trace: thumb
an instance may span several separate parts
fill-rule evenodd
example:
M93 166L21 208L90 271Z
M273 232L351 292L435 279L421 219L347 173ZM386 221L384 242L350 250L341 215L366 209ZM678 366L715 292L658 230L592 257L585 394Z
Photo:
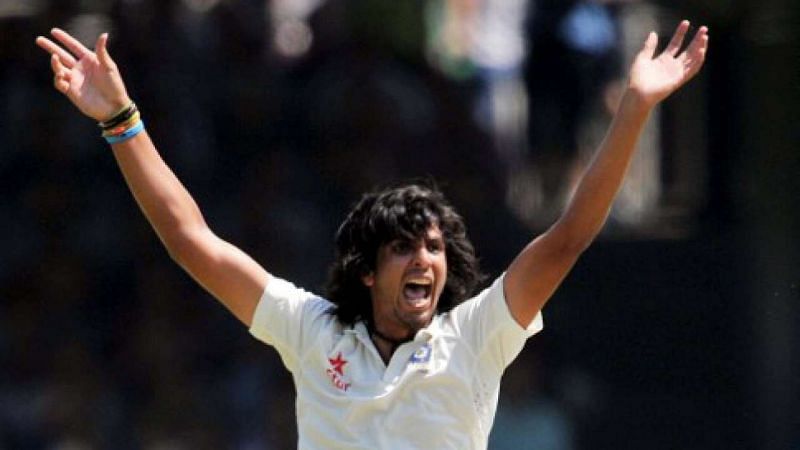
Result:
M648 36L641 51L641 54L646 56L651 59L655 56L655 52L658 44L658 36L655 31L651 31Z
M103 33L98 37L95 48L97 56L100 63L104 68L110 69L114 67L114 63L107 49L108 33Z

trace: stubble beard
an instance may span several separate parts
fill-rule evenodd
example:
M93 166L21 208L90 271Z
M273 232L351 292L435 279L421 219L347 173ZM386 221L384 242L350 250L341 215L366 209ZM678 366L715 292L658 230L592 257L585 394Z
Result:
M395 317L399 323L403 325L407 330L407 336L405 337L412 338L421 329L427 327L431 322L435 312L435 303L431 309L419 312L414 312L402 311L398 309L395 310Z

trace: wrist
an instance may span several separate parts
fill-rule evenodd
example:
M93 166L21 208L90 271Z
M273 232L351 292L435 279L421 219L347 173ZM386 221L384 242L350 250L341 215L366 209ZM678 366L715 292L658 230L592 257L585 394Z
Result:
M141 119L141 116L136 105L131 101L125 106L106 121L97 124L103 130L102 137L110 144L120 143L132 138L144 130L144 125Z
M652 110L658 102L653 101L634 88L629 86L625 91L622 97L619 108L620 112L624 111L629 113L633 113L638 115L647 116Z
M126 95L124 95L116 99L111 100L108 107L105 112L100 113L95 119L100 123L107 122L111 120L127 108L133 103L131 99Z

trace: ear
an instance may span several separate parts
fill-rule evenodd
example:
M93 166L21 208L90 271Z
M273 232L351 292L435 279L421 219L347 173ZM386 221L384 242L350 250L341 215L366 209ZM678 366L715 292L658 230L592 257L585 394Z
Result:
M369 288L373 286L375 281L374 271L372 271L367 274L363 276L362 277L362 281L365 286Z

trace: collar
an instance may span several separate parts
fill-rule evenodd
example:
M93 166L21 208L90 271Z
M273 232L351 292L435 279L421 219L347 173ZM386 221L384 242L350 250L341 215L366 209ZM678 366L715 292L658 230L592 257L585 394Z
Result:
M418 330L414 337L410 342L428 342L439 336L443 333L442 324L443 319L447 316L447 312L443 314L437 314L432 318L431 322L428 326ZM352 328L347 328L343 333L354 335L363 342L371 342L370 333L368 328L366 322L362 320L354 324Z

